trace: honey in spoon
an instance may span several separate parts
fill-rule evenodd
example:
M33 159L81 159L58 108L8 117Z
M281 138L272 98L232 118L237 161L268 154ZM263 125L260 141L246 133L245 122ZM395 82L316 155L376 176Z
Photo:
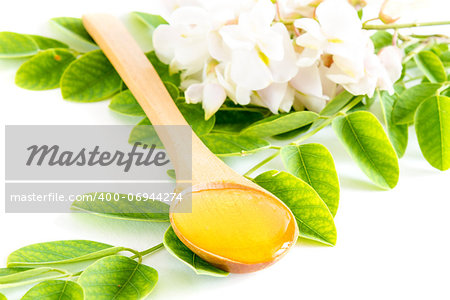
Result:
M185 244L198 255L217 267L235 273L256 271L273 263L283 256L295 242L297 234L296 222L291 213L280 200L265 192L236 184L226 186L222 184L195 191L187 195L192 202L192 213L171 213L171 221L174 231L181 240Z

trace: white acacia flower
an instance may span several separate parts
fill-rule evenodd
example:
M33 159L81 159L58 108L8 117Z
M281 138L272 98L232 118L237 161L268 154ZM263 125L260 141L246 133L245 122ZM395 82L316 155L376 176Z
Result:
M185 93L186 103L197 103L201 102L205 113L205 119L208 119L217 112L226 99L227 95L223 86L219 83L218 76L224 77L219 71L223 71L223 66L219 65L215 61L211 61L206 64L203 72L202 81L198 83L191 83Z
M245 12L240 15L238 24L225 26L219 30L219 35L211 36L210 47L210 52L213 57L219 60L230 60L230 72L232 81L245 89L252 90L259 90L267 88L272 82L286 82L295 75L296 71L295 60L295 55L287 29L283 24L279 23L272 25L275 15L275 9L273 4L268 0L259 0L250 11Z
M320 59L321 55L326 54L333 55L334 62L341 67L344 71L356 77L363 75L363 54L365 45L363 41L367 39L366 35L362 30L362 24L354 8L346 0L326 0L319 5L316 10L317 21L309 18L304 18L296 20L294 24L297 28L302 29L305 33L296 38L296 44L304 48L300 54L297 62L300 67L310 66Z
M326 0L319 5L316 10L317 21L310 19L297 19L294 24L305 32L296 39L296 43L303 48L298 57L297 63L300 67L299 72L291 83L299 92L314 99L326 99L321 88L325 77L330 81L343 87L354 95L367 95L372 96L377 87L391 91L393 90L393 82L398 79L398 75L401 70L401 56L397 53L393 54L393 49L379 57L374 54L374 46L367 32L362 30L362 26L355 9L346 0ZM326 66L321 71L319 76L316 67ZM309 86L303 83L309 80ZM396 58L388 58L391 54ZM381 63L381 57L386 63ZM395 67L389 66L394 63Z
M207 40L207 36L212 28L212 22L207 11L199 7L186 6L176 9L171 15L168 21L169 25L164 24L157 27L153 34L153 43L156 53L161 61L170 65L173 71L185 70L187 74L192 74L201 70L209 57Z
M381 6L379 14L379 18L385 23L393 23L404 17L408 17L408 19L414 20L420 16L424 9L429 8L429 1L425 0L384 0Z
M295 90L286 82L282 83L278 83L274 82L267 87L251 95L252 103L260 106L267 107L272 113L276 114L280 111L284 112L288 112L291 108L294 101L294 96Z
M296 19L300 17L306 17L310 18L314 17L315 6L317 6L322 0L278 0L277 2L280 15L282 19Z
M296 89L294 107L297 110L302 110L305 106L309 111L319 112L324 108L328 101L335 97L342 89L338 87L338 85L327 78L326 74L329 69L321 63L317 62L316 64L308 67L299 68L298 74L289 83Z
M370 40L367 44L364 59L364 76L360 77L356 82L351 76L346 78L341 74L338 75L342 86L351 93L355 95L366 95L372 97L376 88L380 88L382 90L386 90L391 94L394 92L393 85L401 76L402 68L402 61L403 53L397 46L389 46L382 49L377 56L374 52L374 48L373 44ZM340 72L332 65L329 72L328 77Z
M393 84L401 77L402 71L402 60L404 55L402 50L395 46L388 46L381 49L378 54L380 61L383 66L386 73L379 81L378 85L381 89L386 90L391 94L394 92L393 88Z

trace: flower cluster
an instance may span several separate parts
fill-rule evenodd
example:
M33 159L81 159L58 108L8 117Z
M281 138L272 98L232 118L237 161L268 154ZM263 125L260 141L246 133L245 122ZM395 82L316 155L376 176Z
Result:
M372 96L376 88L393 92L393 84L400 76L402 67L401 62L403 54L395 45L386 47L376 54L368 31L364 30L355 8L345 0L279 0L274 3L268 0L222 1L179 1L169 18L167 25L160 25L153 34L153 43L158 57L170 66L172 72L181 71L186 99L189 103L202 103L207 118L211 117L228 98L241 105L253 104L267 107L273 113L290 111L292 107L297 110L320 111L329 100L344 89L355 95L365 95Z

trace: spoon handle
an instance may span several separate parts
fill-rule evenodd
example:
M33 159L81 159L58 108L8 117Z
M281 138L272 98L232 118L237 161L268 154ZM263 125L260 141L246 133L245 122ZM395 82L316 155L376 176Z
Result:
M103 51L133 94L151 121L153 125L188 125L174 103L160 78L154 68L149 61L134 39L120 21L116 18L112 16L103 14L91 14L83 16L83 24L89 33Z
M192 131L170 96L156 71L136 42L121 22L113 16L101 14L92 14L83 16L83 23L86 29L103 51L137 100L154 127L165 147L174 165L178 180L190 180L192 176L193 152L205 152L207 155L209 151ZM186 151L186 145L192 145L192 151ZM180 126L168 126L170 125L182 125Z

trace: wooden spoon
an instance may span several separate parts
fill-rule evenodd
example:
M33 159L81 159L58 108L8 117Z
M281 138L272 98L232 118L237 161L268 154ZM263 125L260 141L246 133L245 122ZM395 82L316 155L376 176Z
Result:
M175 233L183 243L199 256L213 265L230 272L242 273L255 271L266 267L281 258L296 242L298 235L298 229L295 218L289 208L280 200L259 186L235 172L211 152L194 133L181 135L179 130L172 130L178 126L188 126L152 65L132 37L118 19L108 15L95 14L83 16L84 26L111 62L139 103L155 128L168 153L175 168L177 179L192 177L192 189L182 191L184 199L192 198L192 213L178 212L179 201L171 206L170 220ZM185 186L177 180L177 191L183 190ZM184 147L192 143L192 155Z

